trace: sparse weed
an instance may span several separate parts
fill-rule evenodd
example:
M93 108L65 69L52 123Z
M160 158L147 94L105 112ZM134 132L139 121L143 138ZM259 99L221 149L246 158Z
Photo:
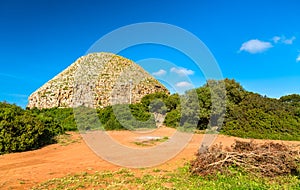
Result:
M193 175L189 172L189 165L185 165L172 172L157 169L153 169L153 171L140 170L144 175L137 175L132 171L128 169L121 169L115 172L111 171L96 172L91 174L84 172L79 174L71 175L61 178L55 178L40 184L33 188L34 190L43 189L121 189L202 189L206 190L219 189L256 189L260 190L267 189L299 189L300 185L300 180L295 176L288 176L271 178L263 177L258 177L258 176L239 171L235 171L230 175L217 174L213 176L208 176L204 177Z

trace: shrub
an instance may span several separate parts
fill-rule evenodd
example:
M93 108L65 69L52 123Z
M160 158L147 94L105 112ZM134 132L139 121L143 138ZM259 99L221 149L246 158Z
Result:
M24 110L18 106L9 104L1 101L0 106L0 154L30 150L39 148L43 146L54 142L54 136L58 134L63 132L62 128L51 118L39 118L34 115L30 112Z
M131 105L125 104L121 104L119 105L109 106L98 111L100 120L101 122L104 126L105 130L111 130L128 129L132 130L142 128L153 128L155 127L155 123L153 115L146 111L146 108L141 104L135 104Z
M56 108L39 109L35 108L30 110L29 111L35 115L40 118L46 117L50 117L51 118L61 126L62 126L65 131L75 131L77 130L77 126L75 120L73 112L73 108L60 108L54 107Z

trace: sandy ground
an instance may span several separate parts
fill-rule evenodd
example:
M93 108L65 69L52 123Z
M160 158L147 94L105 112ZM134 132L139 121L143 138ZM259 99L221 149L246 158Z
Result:
M67 145L61 144L56 144L50 145L38 150L19 153L8 154L0 156L0 189L27 189L42 182L53 178L62 177L68 174L109 170L114 171L122 168L100 158L87 146L85 142L78 133L71 133L71 138L75 141ZM134 133L130 131L115 131L107 132L112 139L125 146L139 149L150 148L147 146L141 146L134 143L138 141L137 139L142 136L154 136L167 137L171 138L175 131L169 128L160 128L160 129L147 133ZM174 158L155 167L156 168L171 171L177 168L193 158L201 143L203 138L203 134L195 134L185 148L178 154ZM235 139L240 139L235 137L230 137L222 135L218 135L214 143L221 143L225 146L229 146L234 143ZM300 145L300 141L275 141L278 142L282 142L286 144ZM153 171L153 167L142 171L150 172ZM269 140L254 140L262 143ZM138 168L133 170L139 172ZM165 142L157 142L157 144L161 143Z

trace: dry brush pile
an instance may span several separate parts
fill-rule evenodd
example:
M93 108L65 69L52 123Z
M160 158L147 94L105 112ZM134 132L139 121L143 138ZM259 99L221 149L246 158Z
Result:
M215 145L210 148L196 154L196 159L191 162L191 167L190 169L193 174L204 176L212 174L221 173L228 173L230 170L227 168L234 167L239 168L247 172L253 173L255 174L259 173L263 176L271 177L283 175L296 175L300 176L300 158L299 147L292 147L284 144L269 142L271 143L257 144L252 141L248 142L241 141L237 141L230 147L223 148L221 144Z

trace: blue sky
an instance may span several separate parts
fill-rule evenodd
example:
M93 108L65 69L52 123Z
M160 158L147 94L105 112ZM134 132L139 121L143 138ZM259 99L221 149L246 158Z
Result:
M25 107L27 103L27 97L34 91L64 69L87 51L92 44L104 35L122 26L142 22L162 22L178 26L192 33L205 43L213 54L218 63L224 77L236 79L248 90L272 97L279 97L283 95L294 93L300 93L300 22L300 2L296 0L259 1L253 0L232 0L228 1L214 0L188 0L184 1L168 0L159 1L155 0L133 0L129 1L117 0L104 1L98 0L1 0L0 5L0 57L1 70L0 75L0 101L4 100ZM145 67L149 72L158 76L176 74L180 78L182 73L191 80L179 79L175 85L188 87L191 82L195 86L202 85L204 80L201 74L189 60L179 55L173 55L172 50L160 47L154 47L150 45L131 48L119 53L137 62L142 59L153 58L164 59L177 65L179 67Z

